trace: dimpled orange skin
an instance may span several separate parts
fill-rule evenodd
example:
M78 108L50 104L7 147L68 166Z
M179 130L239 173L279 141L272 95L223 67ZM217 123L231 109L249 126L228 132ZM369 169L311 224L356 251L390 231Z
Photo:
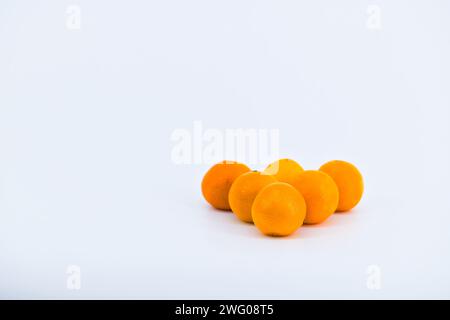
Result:
M259 191L266 186L277 181L272 175L266 175L256 171L251 172L248 172L241 175L233 182L229 192L229 202L231 209L239 219L245 222L253 223L251 211L253 202Z
M359 171L353 164L339 160L333 160L322 165L319 170L328 174L335 182L339 190L339 202L337 208L337 212L342 212L349 211L357 205L361 199L364 191L363 177Z
M235 179L242 174L250 171L250 169L244 164L232 161L222 161L209 169L204 176L201 185L202 193L206 201L216 209L225 210L230 210L230 207L228 199L228 194L231 186Z
M302 173L295 181L293 185L303 196L306 202L307 210L305 220L305 224L317 224L324 221L336 211L339 199L339 194L337 186L331 177L321 171L307 170Z
M275 182L264 187L258 194L253 202L252 211L252 215L255 226L264 234L270 236L288 236L297 230L303 223L306 213L306 203L302 196L294 187L289 184L281 182Z
M296 161L289 159L281 159L274 162L265 168L263 173L273 175L278 181L287 183L291 184L291 182L295 180L304 170Z

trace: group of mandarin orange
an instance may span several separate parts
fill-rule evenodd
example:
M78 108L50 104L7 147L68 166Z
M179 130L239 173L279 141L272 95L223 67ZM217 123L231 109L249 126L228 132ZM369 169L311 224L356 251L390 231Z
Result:
M304 170L301 165L291 159L281 159L267 166L262 172L252 170L244 164L233 161L223 161L212 166L203 177L201 188L205 200L216 209L231 211L241 220L248 223L253 223L264 235L278 237L291 235L304 224L318 224L323 222L336 212L346 212L354 208L361 200L364 189L363 177L358 169L351 163L340 160L330 161L321 166L319 170Z

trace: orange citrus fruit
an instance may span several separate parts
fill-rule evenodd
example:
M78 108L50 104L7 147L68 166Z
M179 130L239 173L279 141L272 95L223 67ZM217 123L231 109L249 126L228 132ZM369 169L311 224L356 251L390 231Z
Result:
M268 166L266 168L263 172L264 174L273 175L278 181L283 182L290 183L296 179L304 170L296 161L289 159L281 159L274 162Z
M322 165L319 170L329 175L335 182L339 191L339 202L336 210L341 212L350 210L358 204L362 197L364 189L363 177L357 168L351 163L339 160L333 160Z
M307 208L306 216L304 222L307 224L317 224L324 221L336 211L339 199L339 194L337 186L331 177L321 171L307 170L302 173L293 183L293 185L303 196L305 200Z
M234 180L242 174L251 170L244 164L232 161L222 161L209 169L204 176L201 185L202 193L206 201L215 208L223 210L230 210L230 207L228 199L229 190Z
M253 203L252 210L252 217L255 225L263 234L271 236L286 236L291 234L299 228L303 223L306 213L306 206L305 201L302 196L294 187L289 184L281 182L275 182L264 187L257 195Z
M258 193L262 188L271 183L276 182L276 180L273 176L261 174L260 172L252 171L253 172L248 172L241 175L233 182L229 192L229 202L231 209L239 219L245 222L253 222L251 211L252 205L255 198Z

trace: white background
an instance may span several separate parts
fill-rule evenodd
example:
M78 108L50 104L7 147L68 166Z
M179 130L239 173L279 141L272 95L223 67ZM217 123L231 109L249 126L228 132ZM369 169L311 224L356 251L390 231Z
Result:
M450 298L450 206L449 202L450 156L450 1L416 1L286 1L243 0L165 1L46 1L2 0L0 6L0 298L431 298ZM201 197L200 181L209 164L175 165L171 158L171 135L177 127L191 130L195 120L200 120L206 129L249 128L280 129L280 155L298 160L305 168L316 168L329 159L346 159L356 164L365 176L366 192L361 204L351 213L335 215L320 226L304 227L287 239L264 238L253 226L239 222L232 214L212 210ZM70 264L81 267L81 290L68 290L66 269ZM81 30L67 28L67 6L72 3L81 7ZM381 290L369 290L367 268L373 264L381 269ZM381 29L367 28L369 4L381 8Z

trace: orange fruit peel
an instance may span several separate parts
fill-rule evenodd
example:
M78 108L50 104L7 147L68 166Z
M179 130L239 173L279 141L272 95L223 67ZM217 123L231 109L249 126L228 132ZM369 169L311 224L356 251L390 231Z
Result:
M307 209L305 220L305 224L316 224L321 223L324 221L334 213L337 207L339 200L339 193L338 188L332 178L323 172L314 170L306 170L293 182L293 186L303 195L306 203Z
M274 162L269 165L264 169L263 174L272 175L280 182L290 183L294 181L304 170L296 161L290 159L281 159Z
M353 209L361 200L364 190L364 185L363 178L359 170L352 164L348 162L340 160L333 160L322 165L319 170L329 175L335 182L339 191L339 202L337 208L337 212L344 212Z
M250 169L244 164L232 161L222 161L209 169L204 176L201 185L202 194L207 202L216 209L225 210L230 210L229 197L228 198L229 191L235 179L242 174L250 171Z
M248 172L241 175L233 182L229 192L229 202L231 209L240 220L251 223L253 222L251 210L252 208L253 202L259 191L266 186L277 181L273 176L261 174L260 172L252 171L253 172Z
M281 182L276 182L266 186L259 192L254 201L252 207L252 216L255 226L264 234L270 236L287 236L293 233L302 225L306 215L306 204L303 197L294 187L289 184Z

